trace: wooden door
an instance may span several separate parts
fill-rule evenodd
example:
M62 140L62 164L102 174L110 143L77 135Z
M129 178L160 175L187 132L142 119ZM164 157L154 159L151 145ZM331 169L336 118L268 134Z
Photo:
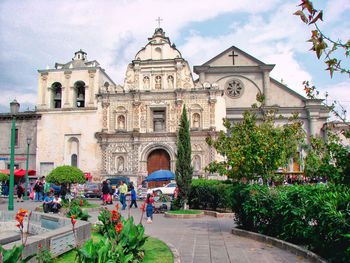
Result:
M168 153L164 150L162 149L158 149L151 152L152 153L148 156L147 165L148 175L149 175L154 172L160 170L170 170L170 157ZM151 188L164 185L164 184L168 182L164 182L160 181L162 182L149 182L147 186Z

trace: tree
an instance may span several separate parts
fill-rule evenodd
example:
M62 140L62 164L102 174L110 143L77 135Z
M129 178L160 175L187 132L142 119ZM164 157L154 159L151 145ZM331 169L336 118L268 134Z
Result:
M188 121L186 108L184 105L183 110L181 117L180 126L178 133L177 144L178 144L176 165L175 178L178 188L178 196L180 203L184 205L185 209L188 201L189 194L192 181L193 173L193 168L191 164L191 157L192 153L191 146L189 126L189 121Z
M243 112L243 121L232 124L225 118L224 125L228 132L221 131L216 140L207 139L208 144L213 146L219 154L223 157L223 161L215 161L209 164L206 168L207 171L220 174L241 182L247 182L250 180L256 180L261 177L266 184L277 169L287 164L290 159L296 155L298 149L305 137L301 122L297 121L298 115L296 114L290 118L288 123L282 126L276 125L275 120L277 117L277 110L271 109L265 109L263 95L258 95L257 99L260 105L254 104L252 110Z
M323 138L312 136L310 138L310 142L306 149L307 154L304 160L305 168L305 175L308 177L314 177L319 176L324 178L328 178L330 182L340 185L345 185L350 186L350 150L344 145L342 143L338 135L332 131L332 127L327 130L327 142Z
M48 182L60 185L63 184L68 184L70 189L70 185L73 184L77 183L81 184L86 182L86 178L84 173L79 169L73 166L59 166L52 170L48 176L47 174L46 181Z
M9 179L9 175L2 173L0 173L0 182L4 181L8 181Z
M311 32L311 38L307 41L312 43L312 47L311 50L315 52L318 59L324 57L324 61L327 66L326 70L330 72L331 78L335 71L348 74L350 77L350 71L344 64L342 60L336 57L335 53L338 49L342 49L344 51L345 59L348 59L350 54L350 39L345 43L340 40L333 40L322 32L316 23L320 20L323 21L323 11L315 9L311 0L301 0L302 3L300 4L301 10L296 11L294 15L300 16L301 20L308 25L313 25L315 28Z

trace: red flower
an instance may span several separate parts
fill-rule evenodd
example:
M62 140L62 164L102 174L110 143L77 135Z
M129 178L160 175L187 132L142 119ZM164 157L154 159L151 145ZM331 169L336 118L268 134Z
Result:
M78 220L72 220L72 224L75 225L77 221Z
M71 215L71 219L74 219L75 217L75 215Z
M42 245L40 244L38 244L38 248L41 248Z
M116 225L115 228L116 232L119 233L122 229L122 223L118 223L117 227Z
M118 211L119 208L119 205L117 205L119 204L115 205L115 207Z
M80 206L83 206L83 200L80 200Z

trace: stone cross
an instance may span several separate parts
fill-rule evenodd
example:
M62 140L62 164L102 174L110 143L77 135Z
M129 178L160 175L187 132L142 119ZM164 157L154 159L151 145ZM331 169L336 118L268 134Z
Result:
M164 20L159 17L154 21L157 21L158 23L158 28L160 28L160 22Z
M233 61L233 65L235 65L235 56L239 56L233 52L235 51L233 50L232 49L232 54L228 55L232 57Z

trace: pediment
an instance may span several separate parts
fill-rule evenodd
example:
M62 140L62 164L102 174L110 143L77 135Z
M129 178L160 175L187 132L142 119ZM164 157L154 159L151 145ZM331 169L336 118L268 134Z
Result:
M232 46L213 58L208 61L201 66L209 66L213 67L218 66L226 66L224 67L231 66L258 66L265 65L264 63L252 56L234 46Z

